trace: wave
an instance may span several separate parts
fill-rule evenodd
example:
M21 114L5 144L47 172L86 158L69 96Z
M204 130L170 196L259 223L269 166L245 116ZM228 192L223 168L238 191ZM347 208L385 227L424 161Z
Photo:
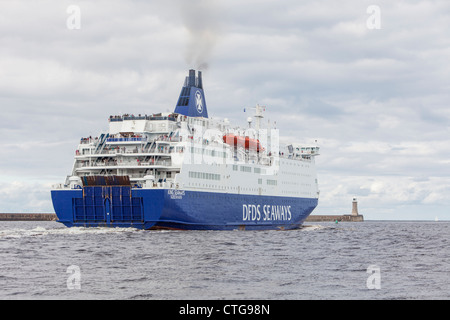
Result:
M132 228L119 228L97 227L83 227L61 228L54 228L48 229L39 226L32 229L22 229L18 228L10 229L0 230L0 239L5 238L12 238L35 237L53 235L70 235L93 234L108 234L127 233L131 233L142 232L143 230Z
M329 226L319 225L303 225L301 229L299 230L304 231L314 231L327 229L331 228Z

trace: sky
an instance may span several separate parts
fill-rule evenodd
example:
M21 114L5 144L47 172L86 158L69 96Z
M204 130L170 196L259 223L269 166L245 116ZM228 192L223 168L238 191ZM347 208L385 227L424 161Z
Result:
M352 197L358 198L359 212L371 220L450 220L450 2L446 0L303 0L227 0L182 0L148 1L141 0L51 1L0 0L0 212L53 212L50 196L51 185L63 182L72 169L74 152L81 137L94 136L107 129L109 115L125 113L146 114L173 111L184 79L190 67L203 70L203 79L209 115L244 125L248 114L242 110L257 103L267 106L266 117L277 123L283 141L311 144L317 139L322 154L316 158L320 197L315 214L350 214Z

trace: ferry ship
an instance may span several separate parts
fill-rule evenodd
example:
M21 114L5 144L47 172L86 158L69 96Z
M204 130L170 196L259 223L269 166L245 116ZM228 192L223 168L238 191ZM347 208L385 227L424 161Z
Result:
M77 226L90 227L131 227L145 229L222 230L283 230L299 228L318 204L319 191L315 166L315 157L320 154L318 145L303 146L294 144L282 145L279 141L279 131L269 122L263 122L265 107L256 105L253 117L246 118L248 125L241 127L232 125L226 118L222 120L209 117L205 98L201 71L189 70L173 113L143 115L122 114L109 117L109 130L96 137L82 138L75 152L75 160L71 174L67 176L65 182L53 186L51 193L54 209L60 222L69 227Z

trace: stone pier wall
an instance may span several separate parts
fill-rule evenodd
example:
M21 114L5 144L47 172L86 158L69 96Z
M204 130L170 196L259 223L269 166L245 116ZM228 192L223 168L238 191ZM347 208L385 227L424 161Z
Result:
M55 221L57 218L56 214L46 213L0 213L0 221Z
M319 222L336 221L336 220L340 222L363 222L364 220L363 215L310 215L306 220L306 222Z

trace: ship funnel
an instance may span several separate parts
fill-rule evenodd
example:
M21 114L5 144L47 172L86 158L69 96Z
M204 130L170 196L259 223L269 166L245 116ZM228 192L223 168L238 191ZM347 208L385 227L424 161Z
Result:
M196 70L189 70L189 74L186 78L182 89L174 112L179 114L184 115L191 117L201 117L208 118L208 115L206 106L206 102L203 90L202 75L201 71L198 71L198 75L196 78Z
M189 70L188 86L190 87L194 87L196 83L195 70L191 70L193 69Z
M197 86L201 89L203 89L202 80L202 72L200 71L198 71L198 79L197 77L198 81Z

